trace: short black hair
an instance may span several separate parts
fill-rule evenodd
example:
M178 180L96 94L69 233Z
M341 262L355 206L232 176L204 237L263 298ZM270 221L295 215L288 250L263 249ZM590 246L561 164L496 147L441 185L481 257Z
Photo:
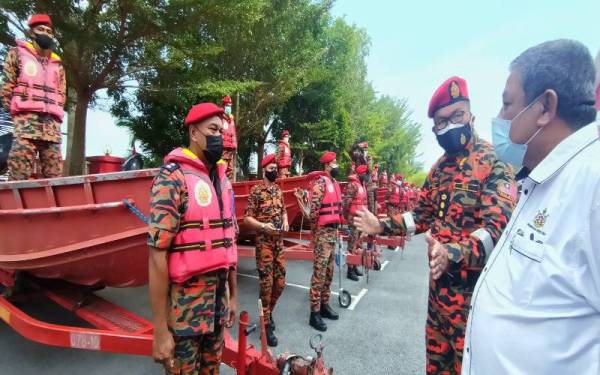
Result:
M522 53L510 63L510 71L520 73L527 103L529 103L548 89L554 90L558 97L558 116L567 122L571 128L577 130L584 126L593 122L596 118L595 99L595 69L593 59L588 49L581 42L565 39L560 39L542 43L528 49Z

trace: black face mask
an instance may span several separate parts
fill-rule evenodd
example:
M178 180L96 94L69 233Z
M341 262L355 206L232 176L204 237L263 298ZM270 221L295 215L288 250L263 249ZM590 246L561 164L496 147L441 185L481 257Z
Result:
M272 170L274 171L265 171L265 176L269 182L275 182L277 178L278 174L278 171L276 170Z
M368 176L366 175L363 175L359 176L359 178L360 182L364 185L365 184L367 184L368 180Z
M204 155L208 162L212 164L216 164L221 158L223 153L223 136L216 136L210 135L206 137L206 141L207 145L205 150L203 150Z
M437 140L440 146L445 150L447 154L452 155L456 154L464 149L471 139L472 135L472 130L470 124L466 124L459 128L452 129L441 135L436 135Z
M47 35L46 34L34 33L34 41L38 44L40 48L45 49L51 49L54 45L54 39Z
M332 168L330 172L331 177L335 179L338 175L339 173L339 169L337 166L336 168Z

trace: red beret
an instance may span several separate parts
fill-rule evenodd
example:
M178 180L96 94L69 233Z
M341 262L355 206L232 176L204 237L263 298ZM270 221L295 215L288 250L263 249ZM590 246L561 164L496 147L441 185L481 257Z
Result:
M320 163L325 164L330 162L336 159L336 153L331 151L327 151L322 155L320 159Z
M368 168L366 164L362 164L355 168L357 174L361 175L366 173L368 170Z
M397 179L402 179L403 177L400 173L396 173L395 176Z
M275 156L275 154L269 154L271 155L264 156L262 160L261 167L263 168L270 164L275 163L276 163Z
M362 148L367 148L368 150L368 143L369 142L365 141L358 144L358 146Z
M460 101L469 101L467 85L466 81L459 77L455 76L446 80L434 93L429 103L428 116L429 118L433 118L435 112L440 109Z
M289 132L288 130L284 130L282 134L282 138L283 137L289 136Z
M31 29L32 28L37 25L41 24L45 24L50 26L53 27L53 25L49 15L45 14L33 14L28 21L28 25Z
M184 125L188 126L202 121L216 115L222 116L224 112L223 109L219 107L213 103L201 103L193 106L190 110L184 121Z
M231 104L232 102L232 100L230 96L225 96L222 100L223 105Z

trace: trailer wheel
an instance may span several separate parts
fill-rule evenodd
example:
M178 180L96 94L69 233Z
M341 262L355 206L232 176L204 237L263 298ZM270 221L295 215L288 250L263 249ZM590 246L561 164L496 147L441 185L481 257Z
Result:
M381 269L381 264L379 260L375 260L373 264L373 269L376 271L380 271Z
M348 308L350 306L352 298L351 294L347 291L342 289L339 294L338 301L340 306L344 308Z

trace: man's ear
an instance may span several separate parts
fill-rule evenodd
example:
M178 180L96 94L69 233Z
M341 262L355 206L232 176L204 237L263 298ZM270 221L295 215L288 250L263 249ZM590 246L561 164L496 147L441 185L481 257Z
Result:
M557 116L558 98L557 94L553 89L548 89L543 95L540 101L543 107L542 113L537 119L536 123L539 127L543 127L548 125Z

